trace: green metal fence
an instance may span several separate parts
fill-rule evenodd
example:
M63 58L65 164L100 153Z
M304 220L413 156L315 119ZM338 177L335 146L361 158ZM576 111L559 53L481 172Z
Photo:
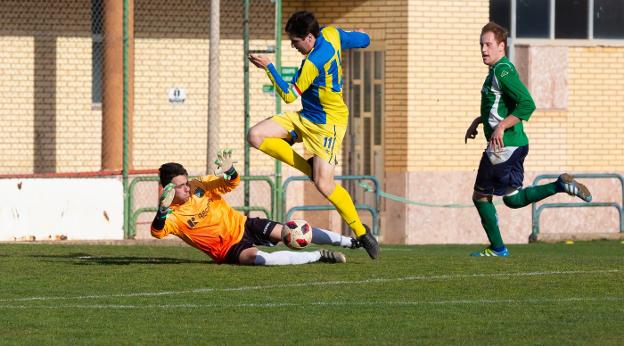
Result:
M572 208L603 207L613 207L619 212L619 226L620 232L624 232L624 216L623 212L624 204L624 178L622 175L615 173L587 173L585 174L574 174L575 178L602 179L618 179L620 182L620 187L622 191L622 194L620 202L602 202L580 203L543 203L538 207L536 203L532 203L532 232L529 238L529 241L536 241L540 232L540 228L539 219L543 210L551 208ZM541 180L548 179L553 179L559 176L555 174L544 174L536 177L533 182L533 185L537 185Z
M275 54L273 60L278 69L281 67L281 60L282 0L277 0L241 0L242 10L243 30L242 34L243 42L243 54L241 58L244 62L243 72L244 76L244 132L247 133L250 126L250 100L249 67L247 55L251 52L270 54ZM126 238L133 238L136 234L136 221L140 214L157 211L155 207L145 207L134 209L133 195L138 183L144 181L157 181L157 177L136 177L129 185L129 174L128 169L130 165L129 150L128 121L129 117L128 102L128 56L129 52L128 15L129 4L128 0L123 0L123 139L123 166L122 175L124 190L124 233ZM281 197L281 165L280 161L275 161L275 168L274 179L264 176L250 176L249 145L245 143L244 150L244 171L242 177L244 193L244 206L235 207L235 209L245 212L258 211L263 213L269 218L273 218L278 215L281 205L275 201ZM249 183L255 180L264 180L269 184L271 192L271 209L259 206L250 206L250 188ZM265 34L264 28L250 28L250 21L273 22L275 43L272 49L268 47L264 50L250 50L250 40L256 40ZM281 100L276 93L275 113L281 113ZM230 3L224 10L236 7ZM249 18L252 11L253 18Z
M156 176L135 177L130 184L128 190L128 210L129 218L127 230L124 235L126 239L133 239L136 235L136 227L137 221L140 215L146 213L154 213L157 211L157 207L143 207L134 209L134 195L138 184L144 182L156 182L160 179ZM250 206L246 205L242 206L234 206L233 208L239 211L246 212L250 212L254 211L263 213L267 219L274 219L276 207L276 190L274 182L270 177L264 176L241 176L241 181L245 182L258 181L266 182L269 186L271 192L270 201L270 209L262 206ZM154 205L156 205L158 201L154 201Z
M243 0L243 52L244 66L243 70L244 90L244 133L248 133L250 126L251 113L250 98L250 85L249 62L247 57L250 53L259 54L274 54L274 64L279 71L281 68L281 45L282 37L281 33L282 19L282 0L272 0L271 2L274 6L273 13L266 18L267 20L272 16L274 21L275 45L272 47L266 47L266 49L250 49L249 43L251 38L254 37L254 32L250 30L249 24L250 20L250 12L251 0ZM246 142L244 153L244 176L250 176L250 147ZM275 185L279 187L281 183L282 170L281 169L281 161L275 160ZM250 199L250 194L249 185L246 181L244 184L244 204L248 206ZM281 100L279 95L275 94L275 114L281 113ZM279 211L280 204L273 206L275 212ZM277 191L277 198L281 197L281 191L273 189L273 191Z
M334 179L344 181L370 181L374 185L375 201L375 205L371 206L366 204L355 204L356 209L370 212L373 220L372 233L378 236L380 233L380 220L379 216L380 194L381 191L379 181L375 176L363 175L356 175L352 176L335 176ZM314 205L296 206L286 210L287 193L287 189L291 182L298 181L308 181L311 179L306 176L291 176L284 181L282 188L282 197L281 220L289 220L293 213L297 211L320 211L335 210L335 207L331 205Z

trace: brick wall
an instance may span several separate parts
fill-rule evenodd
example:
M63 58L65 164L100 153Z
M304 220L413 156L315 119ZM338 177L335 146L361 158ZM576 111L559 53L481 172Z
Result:
M97 170L100 166L101 117L98 111L91 111L91 69L90 4L79 1L65 0L54 1L32 0L23 2L11 1L0 1L0 82L0 87L4 92L4 97L0 98L0 116L5 134L0 140L0 149L3 153L0 163L0 173L62 172L81 170Z
M374 45L385 51L384 147L386 191L412 199L443 203L470 203L471 184L484 144L483 138L463 143L466 128L479 111L480 89L488 70L479 57L479 31L488 19L488 0L340 1L299 1L283 2L283 25L293 11L304 9L314 11L322 24L364 29L371 35ZM0 115L6 135L0 137L0 173L99 171L101 152L101 111L91 103L91 3L74 0L48 1L0 1L0 85L6 96L0 99ZM135 0L135 109L133 127L134 169L152 169L167 161L178 161L186 165L192 174L202 174L209 168L206 160L208 126L220 126L220 146L236 149L241 171L244 141L243 108L242 4L221 1L220 120L218 124L207 124L208 97L209 7L206 3L189 0L180 2ZM624 49L621 45L592 47L575 45L567 47L567 109L537 110L526 126L531 142L531 152L525 164L528 174L563 171L624 172L624 127L620 110L624 104ZM423 242L479 239L470 237L422 238L427 229L417 230L423 214L406 205L389 203L386 209L386 235L390 241ZM274 42L272 2L252 0L250 49L263 49ZM265 73L251 66L251 125L273 114L275 109L275 96L261 92L262 85L268 83ZM275 162L256 150L251 150L251 174L272 174ZM283 66L299 66L301 58L285 36L282 44ZM187 92L187 101L181 105L171 105L166 94L170 87L183 87ZM455 189L452 194L431 195L436 190L421 189L425 180L428 187ZM449 217L447 213L431 212L430 225ZM301 203L300 189L292 193L290 203ZM283 111L299 109L299 103L282 106ZM284 167L284 176L297 174L294 170ZM466 221L462 216L458 218L454 228Z
M335 7L335 1L284 1L284 23L293 11L304 8L314 11L323 24L365 29L386 52L385 137L385 162L388 172L473 170L483 145L482 139L463 144L465 129L479 109L479 90L487 69L481 62L478 51L478 32L488 16L488 1L346 1ZM91 104L91 60L90 7L78 1L51 2L31 0L23 3L5 2L1 4L2 46L12 48L1 50L2 88L13 93L0 101L0 109L5 125L14 135L0 139L4 153L2 173L26 173L33 171L35 143L33 127L48 132L37 145L56 159L57 171L98 170L100 159L101 115ZM206 171L208 42L209 10L206 5L190 1L184 6L173 6L167 1L137 1L135 5L135 67L134 167L140 169L153 168L164 160L175 159L185 162L195 171ZM623 101L622 47L573 47L568 48L568 108L560 110L538 110L527 125L532 147L527 166L539 171L576 170L622 170L622 122L618 113ZM244 144L242 79L241 8L224 2L222 6L221 83L221 144L241 152ZM252 67L250 71L252 96L251 125L274 113L275 102L272 95L259 92L267 80L263 72ZM264 48L272 42L270 2L257 1L252 9L252 48ZM186 88L188 98L184 105L171 105L167 99L167 90L174 86ZM285 38L282 45L284 66L298 66L301 58ZM252 170L271 172L273 165L262 154L252 151ZM178 124L179 133L166 130L170 122ZM297 105L283 105L283 110L297 110Z
M488 20L489 1L485 0L473 1L409 1L409 56L408 91L409 109L407 117L408 139L407 171L430 171L471 170L478 161L484 140L478 140L466 145L464 141L465 130L479 113L480 89L488 69L481 61L479 49L479 36L481 28Z

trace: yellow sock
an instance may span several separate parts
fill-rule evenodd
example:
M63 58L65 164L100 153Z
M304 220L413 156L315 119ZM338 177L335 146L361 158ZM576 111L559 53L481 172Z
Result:
M365 234L366 231L357 213L357 211L349 193L340 185L336 185L335 189L328 198L328 199L336 208L343 219L358 237Z
M279 160L299 170L304 174L308 176L312 176L312 170L310 165L304 158L294 151L290 145L287 142L280 138L265 138L259 148L259 150L278 160Z

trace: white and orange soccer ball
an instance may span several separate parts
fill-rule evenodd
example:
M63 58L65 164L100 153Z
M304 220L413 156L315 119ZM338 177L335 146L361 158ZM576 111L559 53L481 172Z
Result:
M292 220L285 223L282 229L281 236L283 243L287 246L292 249L298 250L303 248L307 246L312 243L312 228L309 223L304 220Z

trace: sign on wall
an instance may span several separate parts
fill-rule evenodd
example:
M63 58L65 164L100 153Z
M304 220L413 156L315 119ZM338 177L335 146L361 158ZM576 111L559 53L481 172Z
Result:
M182 88L176 87L174 87L169 89L168 94L169 102L173 104L181 104L185 102L187 95L186 90Z

